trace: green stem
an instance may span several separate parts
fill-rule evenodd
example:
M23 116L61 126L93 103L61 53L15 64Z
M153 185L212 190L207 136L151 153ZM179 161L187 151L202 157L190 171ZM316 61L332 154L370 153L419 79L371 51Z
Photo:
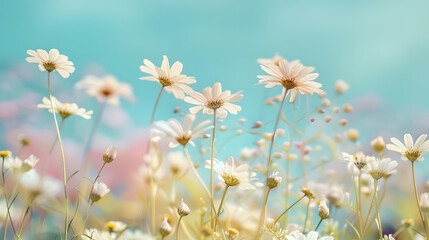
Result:
M374 192L375 198L376 212L376 216L378 221L379 227L379 235L380 239L383 239L382 226L380 216L379 210L379 206L377 196L378 180L375 180L374 178Z
M361 204L362 206L361 199L361 171L359 171L358 180L358 189L357 193L358 197L357 211L358 215L358 222L360 234L362 235L362 217L361 208L362 210Z
M104 162L97 175L92 185L91 189L89 193L88 200L87 200L89 204L90 201L92 192L94 188L94 186L100 176L101 173L107 163L108 162Z
M210 165L211 163L210 174L210 193L211 201L214 202L214 192L213 179L214 159L215 136L216 122L216 109L212 109L214 110L213 115L213 127L212 134L211 153L211 160ZM213 212L215 212L214 206L212 204L211 206L210 217L210 222L212 227L214 224Z
M414 162L411 162L412 176L413 180L413 184L415 196L417 206L424 229L426 233L426 237L429 237L429 233L424 220L423 215L421 211L420 206L418 195L416 183L415 179Z
M309 213L310 206L311 200L309 197L308 201L306 213L306 215L303 228L303 232L305 232L307 224Z
M56 144L58 140L58 136L56 136L54 141L52 145L51 146L50 151L49 151L47 159L44 165L44 166L41 176L43 177L45 174L50 162L51 156L51 155ZM60 134L64 123L64 121L65 119L63 118L62 117L59 128Z
M275 224L280 220L282 216L288 212L291 208L303 199L306 195L304 195L300 198L290 206L278 217L276 219L274 223Z
M179 226L180 228L180 223L182 219L182 216L180 216L178 221L176 233L176 240L180 239L179 238L179 228L180 230Z
M160 98L164 88L164 86L162 86L156 100L152 113L150 123L149 127L150 126L152 126L154 120L155 114Z
M315 229L316 232L318 228L319 227L323 220L323 218L321 218L317 225Z
M26 217L27 216L29 211L31 207L31 205L28 205L23 216L21 220L21 223L20 223L18 231L17 236L21 236L22 230Z
M269 191L269 188L267 184L271 167L272 159L272 152L277 129L282 112L283 106L289 89L285 89L283 94L281 103L277 117L275 123L270 143L266 173L266 183L263 204L261 210L260 218L257 230L256 230L259 237L262 233L262 225L264 224L265 220L266 208Z
M219 219L219 218L221 211L224 201L227 191L229 187L229 185L226 185L225 189L222 196L220 204L218 208L218 211L217 212L214 226L213 231L216 231L217 230L217 226Z
M50 72L48 72L48 84L49 94L51 105L52 114L54 119L57 134L58 140L60 146L62 162L63 178L64 191L65 203L65 211L64 232L64 240L67 240L68 230L67 232L68 216L68 202L67 187L67 183L66 166L63 147L60 133L56 117L54 105L51 92L50 76Z
M373 196L373 197L371 201L370 207L368 211L368 213L366 217L365 222L363 227L364 231L363 233L365 234L367 229L367 227L369 216L370 216L374 205L375 195L374 193Z

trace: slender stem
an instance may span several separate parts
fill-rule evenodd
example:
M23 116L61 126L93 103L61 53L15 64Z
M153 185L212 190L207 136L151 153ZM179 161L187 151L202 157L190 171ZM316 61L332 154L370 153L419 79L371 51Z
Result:
M368 211L368 214L367 214L363 228L364 229L364 233L366 233L368 220L370 215L371 215L372 210L374 205L375 195L374 193L373 196L373 197L371 201L370 207Z
M229 185L226 185L225 189L222 196L220 204L218 208L218 210L216 216L215 224L213 230L214 231L216 231L218 222L219 220L219 218L221 211L224 201L227 191L229 187Z
M309 198L308 201L307 207L306 216L304 221L303 232L305 232L308 219L309 214L310 210L309 212L310 208L311 198Z
M321 218L317 225L315 229L316 232L318 228L324 219L322 218Z
M358 219L359 233L362 234L361 218L360 213L360 191L357 190L356 183L356 179L354 175L353 178L353 182L355 195L356 207L356 211ZM358 184L358 188L360 188L360 182L359 184L360 179L360 175L359 173L358 181L357 186Z
M216 121L216 109L212 109L214 110L213 115L213 127L212 134L211 153L211 157L210 180L210 193L211 201L214 202L214 195L213 176L214 163L215 139ZM211 225L212 227L214 222L213 213L215 211L214 207L212 204L210 214L210 219ZM214 233L214 228L213 231Z
M97 175L92 185L91 189L89 193L88 200L87 200L89 204L90 201L92 192L94 188L94 186L100 176L101 173L107 163L108 162L104 162Z
M378 180L375 180L374 178L374 192L375 198L376 212L376 216L378 221L379 227L379 235L380 239L383 239L382 227L381 218L380 220L379 206L377 196Z
M150 126L151 126L154 120L155 114L160 98L164 88L164 86L162 86L156 100L152 113L150 122Z
M190 166L190 168L196 176L198 180L202 186L207 195L210 200L212 207L213 210L214 208L214 204L210 196L211 196L210 192L203 180L202 180L200 176L195 168L195 167L192 161L191 157L187 148L185 144L184 148L185 154L187 158L188 162L188 163Z
M17 235L20 236L22 232L22 230L26 217L27 216L29 211L31 207L31 205L28 205L24 213L23 214L19 227Z
M178 222L176 232L176 240L180 239L179 238L179 228L180 230L179 226L180 228L180 223L182 219L182 216L180 216Z
M268 182L269 175L271 167L272 157L272 152L274 144L274 142L278 125L282 112L283 106L289 89L285 89L283 94L281 103L280 107L275 123L270 143L269 149L267 166L266 173L266 183ZM257 231L258 236L260 236L262 228L263 223L264 225L265 219L266 207L267 201L264 200L268 199L268 196L269 192L268 185L266 184L265 189L263 205L262 205L259 224Z
M50 151L49 151L47 159L44 165L44 167L41 175L44 176L46 172L50 162L51 156L51 155L56 144L58 140L58 136L56 136L54 141L52 145L51 146ZM64 122L65 118L62 118L60 124L59 129L61 134L61 132Z
M5 157L2 157L2 179L3 187L5 198L6 205L7 209L7 214L5 220L5 226L3 240L7 239L6 238L7 232L8 219L8 215L10 217L9 205L7 196L6 195L6 191L5 174L4 165L5 161ZM12 221L11 222L12 224Z
M151 170L149 182L150 186L150 225L152 234L155 234L156 230L155 228L156 226L156 221L155 217L156 213L155 211L156 205L156 184L154 183L153 174Z
M424 229L426 233L426 236L429 237L429 233L424 220L423 215L421 211L420 206L418 195L416 183L415 179L414 162L411 162L412 176L413 180L413 184L415 196L417 206Z
M361 172L360 170L358 177L358 204L359 202L358 209L358 219L360 231L360 234L362 234L362 210L361 193Z
M398 229L393 235L394 238L398 237L396 236L398 235L406 228L402 227Z
M56 117L54 105L51 92L50 76L50 72L48 72L48 84L49 94L51 105L52 114L54 119L57 134L58 140L60 146L62 162L63 178L64 191L65 203L65 211L64 232L64 239L67 240L67 236L68 234L67 230L68 216L68 202L67 187L67 183L66 166L63 147L60 133Z
M282 216L288 212L291 208L303 199L306 195L304 195L300 198L290 206L278 217L277 218L274 223L275 224L280 220Z

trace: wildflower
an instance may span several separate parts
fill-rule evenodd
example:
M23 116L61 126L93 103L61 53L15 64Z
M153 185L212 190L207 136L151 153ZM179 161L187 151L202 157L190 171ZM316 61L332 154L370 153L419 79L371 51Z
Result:
M307 198L311 199L315 197L314 193L311 192L309 188L306 188L301 186L301 191Z
M226 164L216 159L215 160L214 170L217 172L219 180L223 181L226 185L231 186L237 186L242 189L246 190L247 189L256 189L256 187L262 187L264 184L257 182L252 182L257 173L252 172L248 172L249 167L247 164L243 164L236 166L233 157L229 157ZM206 168L211 169L210 161L206 161Z
M161 224L160 229L160 233L162 237L164 237L170 234L172 231L173 230L169 223L168 224L167 218L164 218L164 219Z
M29 157L22 162L22 169L24 172L28 172L30 170L34 168L39 161L40 160L33 155L30 155Z
M281 59L278 65L272 64L261 65L262 70L271 75L259 75L259 84L267 84L266 87L269 88L279 85L284 87L283 91L291 92L290 102L296 101L295 100L296 95L303 94L309 94L318 93L322 92L320 88L322 86L320 83L313 81L318 77L318 73L312 73L315 69L312 67L307 67L303 66L301 62L297 60L289 62L285 59Z
M49 176L40 176L37 171L33 169L21 175L19 179L19 182L22 187L29 194L28 198L33 202L44 203L55 198L61 191L61 186L60 182L56 179Z
M167 121L158 121L154 123L153 127L153 131L161 136L167 136L170 141L169 145L172 149L180 145L185 146L189 143L193 146L195 146L192 140L199 137L206 131L214 127L211 125L207 126L210 122L210 120L207 120L200 123L193 128L192 127L195 121L196 117L194 114L189 114L185 116L182 124L175 119L170 119ZM156 142L159 138L155 137Z
M279 175L278 177L278 172L274 172L273 174L268 177L267 181L267 185L270 189L275 188L280 185L280 184L282 180L282 179Z
M228 112L235 114L239 111L241 111L241 107L237 105L230 103L241 100L243 96L241 91L233 94L228 90L222 92L221 83L217 82L211 87L207 87L204 89L202 94L194 91L188 92L189 96L185 97L184 101L198 106L193 107L189 108L190 112L194 114L203 109L203 114L213 114L215 109L217 116L222 118L226 117Z
M422 193L420 199L420 203L419 201L420 207L422 212L429 212L429 193Z
M398 152L402 154L402 158L403 160L407 160L407 159L412 162L417 161L422 161L425 159L421 156L429 152L429 140L425 142L425 140L427 136L426 134L422 134L417 140L414 145L412 136L410 134L406 134L404 135L404 139L405 147L399 140L395 138L391 138L391 140L393 144L387 144L387 149Z
M126 230L121 234L121 238L118 239L129 240L143 240L141 239L148 240L155 240L157 239L153 236L147 233L145 233L139 230L132 231L130 230Z
M145 73L149 74L152 76L143 77L139 78L142 80L146 80L158 82L164 87L167 92L172 93L178 99L182 99L185 97L185 93L191 92L192 90L188 85L196 82L195 78L181 74L183 66L180 62L176 61L170 69L170 67L168 58L164 54L162 64L160 68L156 66L150 61L146 59L143 60L144 65L140 65L140 70Z
M350 140L352 141L356 141L358 139L359 135L359 134L358 130L354 129L349 129L349 130L345 132L346 137Z
M101 182L95 182L93 188L92 193L91 191L90 197L92 201L92 202L96 202L100 200L103 197L110 192L110 190L105 183Z
M324 219L328 219L330 216L329 208L327 207L326 202L325 200L322 200L319 205L318 212L318 213L320 217L320 218Z
M168 161L170 165L170 170L173 175L180 176L186 172L189 167L189 165L188 161L180 150L176 152L170 152L167 156Z
M84 233L81 237L83 238L81 239L95 240L99 240L97 239L104 240L112 240L117 239L117 237L115 233L106 231L102 231L92 228L90 229L86 229L85 228Z
M338 94L342 94L343 93L349 89L349 86L346 82L342 80L338 80L335 84L335 90Z
M0 151L0 157L5 158L11 157L12 152L7 150L3 151Z
M376 180L380 179L380 178L388 176L392 174L396 173L395 167L396 168L398 164L398 162L394 161L393 161L389 158L387 158L379 159L372 156L368 156L367 164L364 169L367 172Z
M390 235L384 235L382 240L395 240L395 238L391 235L393 234L388 234Z
M381 152L383 151L385 147L385 143L383 137L380 136L375 139L371 141L371 145L373 149L377 152Z
M289 240L331 240L335 239L331 236L326 236L319 238L319 233L315 231L312 231L307 234L307 236L306 236L302 233L298 231L294 231L296 232L293 232L289 235L286 236L286 239Z
M414 220L411 218L407 219L405 219L401 220L401 225L405 228L409 228L413 226L414 224Z
M49 72L56 71L64 78L68 78L72 72L73 73L75 69L72 62L68 61L68 57L64 55L60 55L58 49L51 49L48 54L45 50L39 49L37 51L31 50L27 50L27 55L28 53L31 57L26 57L26 61L30 63L38 63L38 66L41 71L47 71Z
M353 155L351 155L347 153L343 152L342 155L344 159L344 160L349 161L349 162L354 164L359 170L365 167L369 159L361 152L359 152Z
M120 232L124 231L127 226L124 222L118 221L109 221L105 223L105 225L109 232Z
M186 216L190 214L190 210L187 204L185 203L184 202L182 198L181 201L181 202L178 208L178 212L179 216L184 217L182 216Z
M131 86L127 83L123 83L118 81L115 77L111 75L107 75L101 78L95 76L89 75L75 85L76 89L85 89L87 94L92 97L96 97L99 102L106 102L111 105L115 106L119 105L119 98L121 97L126 99L130 101L134 101L134 97L133 95Z
M79 108L79 106L75 103L65 103L61 102L56 98L52 96L52 100L54 105L55 112L59 113L62 118L65 119L72 115L76 115L81 117L85 119L90 119L93 112L94 111L88 111L87 112L85 108ZM52 107L51 102L48 98L44 97L42 100L43 103L36 106L39 108L45 108L49 110L52 114Z
M237 239L239 236L239 231L237 229L233 228L228 228L225 234L229 239L234 240L232 239Z
M117 155L117 152L116 147L112 146L109 146L103 155L103 160L105 163L109 163L115 160Z
M27 159L23 160L22 160L18 157L10 157L6 159L5 160L5 168L8 169L17 174L27 172L35 167L39 160L34 155L30 155Z

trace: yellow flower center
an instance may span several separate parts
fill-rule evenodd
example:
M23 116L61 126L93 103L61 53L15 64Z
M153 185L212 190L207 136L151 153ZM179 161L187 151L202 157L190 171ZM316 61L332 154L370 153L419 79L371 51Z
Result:
M377 170L373 170L369 172L372 177L377 180L385 176L386 175L383 171Z
M292 89L296 87L295 79L293 78L283 78L282 80L281 78L281 83L287 90Z
M421 155L420 151L413 150L411 151L406 151L402 154L410 161L413 162L417 160L420 156Z
M51 72L55 70L56 70L56 66L54 62L48 61L49 62L45 62L42 64L45 69L49 72Z
M183 146L184 146L189 142L190 138L190 137L185 136L181 136L177 138L176 137L176 141Z
M232 186L236 186L240 184L240 180L233 176L228 174L224 174L222 177L227 185Z
M4 158L12 156L11 155L11 151L0 151L0 157Z
M216 100L212 99L208 101L206 105L209 108L213 109L217 109L223 106L224 102L223 100L217 99Z
M115 227L116 229L116 224L113 222L107 222L105 225L107 229L111 232L114 231Z
M164 76L159 76L158 79L161 84L166 87L173 85L173 82L170 81L168 77Z

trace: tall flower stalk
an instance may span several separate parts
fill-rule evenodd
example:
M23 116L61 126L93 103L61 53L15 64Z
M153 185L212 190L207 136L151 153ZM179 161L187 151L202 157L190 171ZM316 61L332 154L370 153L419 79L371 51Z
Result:
M211 202L214 202L214 187L213 180L214 160L215 143L216 117L216 109L214 109L213 116L213 123L212 138L211 149L210 168L210 190ZM215 210L213 205L211 205L210 218L211 225L213 226L213 220L214 222L213 213ZM215 230L216 225L213 229L214 232Z
M66 164L61 136L60 131L56 117L54 104L51 92L51 82L50 77L51 71L48 70L48 85L49 95L51 103L51 108L54 121L57 135L58 142L60 146L61 156L62 161L63 181L64 194L65 206L65 211L64 232L64 239L67 239L68 233L67 229L68 221L68 202L67 185Z

